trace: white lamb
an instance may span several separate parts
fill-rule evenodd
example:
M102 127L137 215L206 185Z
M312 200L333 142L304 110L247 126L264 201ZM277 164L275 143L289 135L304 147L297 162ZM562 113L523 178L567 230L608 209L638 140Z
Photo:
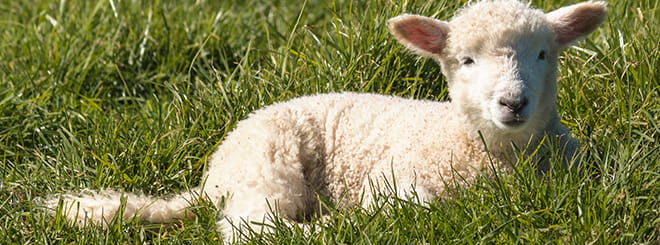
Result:
M481 173L488 173L490 165L487 148L500 170L506 170L516 147L528 152L537 148L545 136L542 149L551 149L545 143L557 145L568 162L579 145L561 124L556 108L556 68L559 51L596 29L606 16L606 4L602 2L587 2L573 5L545 14L522 3L511 0L476 2L463 9L449 22L416 15L402 15L389 20L389 28L396 39L414 52L438 61L448 81L451 102L415 100L383 95L347 93L314 95L268 106L251 114L248 118L240 122L212 156L203 183L192 192L165 199L106 190L54 196L47 199L46 204L52 211L58 208L58 200L63 199L63 215L81 224L92 223L104 225L114 217L118 210L122 196L126 197L123 219L135 217L151 222L168 222L194 216L186 209L202 196L219 206L222 199L227 198L222 217L217 226L228 240L247 225L258 230L264 228L254 222L268 222L273 211L296 222L321 212L318 199L330 200L341 205L369 204L373 199L370 188L386 191L383 182L396 183L398 196L407 197L414 193L423 202L442 196L446 184L455 183L455 178L469 182ZM542 163L540 169L549 167Z

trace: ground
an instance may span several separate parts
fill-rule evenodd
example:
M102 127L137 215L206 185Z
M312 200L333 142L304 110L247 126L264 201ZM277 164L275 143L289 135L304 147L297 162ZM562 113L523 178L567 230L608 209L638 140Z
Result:
M463 3L455 1L269 1L195 1L184 5L168 1L30 1L11 1L0 5L0 146L0 243L208 243L222 240L214 225L218 217L211 205L200 204L192 210L199 218L166 225L116 221L106 229L95 227L80 229L57 217L47 216L34 200L45 195L67 190L112 188L164 196L198 185L208 156L236 122L262 106L308 94L343 91L370 92L416 98L447 100L446 85L436 64L408 52L387 34L386 20L402 13L415 13L447 20ZM611 1L608 21L587 39L561 55L558 106L564 122L583 143L586 158L581 165L567 170L558 166L541 178L528 163L520 164L512 173L478 181L471 187L453 190L451 199L439 200L424 207L400 200L381 201L374 210L336 210L330 206L329 216L309 234L279 224L271 236L252 235L252 243L433 243L549 243L654 243L660 236L660 123L660 90L657 69L660 65L658 0ZM534 5L548 11L577 1L533 1Z

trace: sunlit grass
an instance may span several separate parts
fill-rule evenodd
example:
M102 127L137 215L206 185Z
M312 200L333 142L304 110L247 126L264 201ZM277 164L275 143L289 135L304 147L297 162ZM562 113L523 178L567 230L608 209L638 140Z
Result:
M386 19L402 13L416 13L447 19L464 1L197 1L182 3L169 1L4 1L0 8L0 244L49 243L209 243L222 241L213 222L220 216L207 204L195 208L198 219L167 225L117 222L105 230L97 227L77 228L59 217L50 217L33 201L40 196L66 190L113 188L162 196L198 185L208 156L236 122L261 106L307 94L343 91L371 92L434 100L447 100L446 85L436 64L408 53L386 33ZM420 243L525 243L622 244L659 242L660 232L660 84L657 71L660 64L658 0L612 1L608 21L577 48L568 50L561 58L559 102L561 117L583 143L586 159L574 169L558 167L541 177L526 163L512 174L496 179L482 179L468 188L456 190L451 199L440 200L425 206L394 199L383 199L374 210L333 210L306 233L280 223L272 235L255 235L252 243L397 244ZM575 1L558 1L533 1L546 11Z

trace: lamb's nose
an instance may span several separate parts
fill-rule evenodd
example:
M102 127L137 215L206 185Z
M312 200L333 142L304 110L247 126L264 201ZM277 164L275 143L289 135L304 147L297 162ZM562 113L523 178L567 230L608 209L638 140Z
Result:
M506 107L510 112L515 113L520 113L523 109L529 102L527 97L524 97L520 99L514 99L500 98L499 100L499 104Z

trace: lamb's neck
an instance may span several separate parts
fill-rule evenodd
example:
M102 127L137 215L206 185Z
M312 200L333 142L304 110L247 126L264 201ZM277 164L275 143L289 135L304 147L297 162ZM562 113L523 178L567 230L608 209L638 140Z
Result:
M472 140L474 144L485 145L484 150L496 155L509 154L513 152L515 148L522 149L532 146L537 145L539 141L543 138L545 129L548 125L539 124L537 127L530 127L522 129L512 130L506 130L499 128L493 124L489 124L485 123L477 125L466 118L467 119L461 123L464 125L465 133L468 138Z

